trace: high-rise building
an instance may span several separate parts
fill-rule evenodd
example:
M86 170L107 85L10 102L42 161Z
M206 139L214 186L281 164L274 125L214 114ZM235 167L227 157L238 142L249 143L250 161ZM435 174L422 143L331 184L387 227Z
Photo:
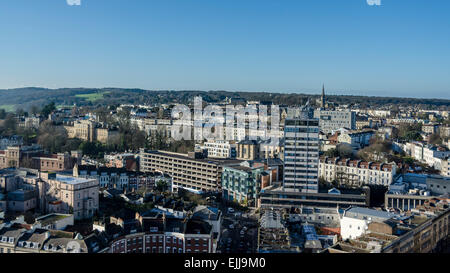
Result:
M319 120L313 118L312 110L308 106L302 109L290 111L285 121L285 130L284 163L285 161L283 188L287 191L293 191L309 193L318 193L318 175L319 153Z

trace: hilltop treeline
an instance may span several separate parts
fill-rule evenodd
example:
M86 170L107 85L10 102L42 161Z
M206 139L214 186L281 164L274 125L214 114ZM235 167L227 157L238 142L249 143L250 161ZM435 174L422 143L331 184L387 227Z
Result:
M260 101L264 103L272 103L280 105L300 105L305 103L309 98L312 104L314 104L319 95L258 92L202 91L156 91L137 89L104 88L100 89L78 88L48 89L31 87L16 89L0 90L0 108L5 105L12 106L16 109L22 109L27 110L33 106L40 106L52 101L57 105L71 105L76 104L80 106L93 106L116 105L126 103L136 104L171 103L179 103L186 104L191 102L194 96L202 96L204 101L209 102L219 102L227 98L239 99ZM361 108L370 107L374 108L384 105L408 106L415 105L423 109L444 110L450 108L450 100L442 99L422 99L387 97L343 96L327 96L328 101L340 104L359 104ZM85 95L98 93L94 100Z

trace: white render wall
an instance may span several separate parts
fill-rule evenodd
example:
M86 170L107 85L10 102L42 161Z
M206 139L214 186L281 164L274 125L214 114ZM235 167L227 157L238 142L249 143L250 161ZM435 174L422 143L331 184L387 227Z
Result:
M344 216L340 219L341 235L343 240L350 239L354 239L359 237L365 234L366 231L370 222L370 221L366 220L362 220Z

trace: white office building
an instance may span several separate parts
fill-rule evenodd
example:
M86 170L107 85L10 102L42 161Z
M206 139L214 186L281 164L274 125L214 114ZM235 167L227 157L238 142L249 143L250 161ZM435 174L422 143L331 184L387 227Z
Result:
M337 130L341 128L347 128L352 130L356 130L356 113L349 110L339 110L341 111L333 110L328 110L318 109L314 111L314 118L319 119L320 130L326 134L332 133Z

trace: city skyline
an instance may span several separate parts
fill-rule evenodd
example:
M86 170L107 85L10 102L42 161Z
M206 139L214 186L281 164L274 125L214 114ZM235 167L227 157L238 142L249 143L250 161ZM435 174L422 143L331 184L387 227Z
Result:
M64 0L31 2L27 1L8 1L0 4L0 35L2 39L0 46L0 89L27 87L64 88L102 88L106 87L127 88L139 88L147 90L221 90L259 92L320 94L323 82L328 95L351 95L450 99L449 62L450 58L449 37L445 34L450 22L446 17L450 4L431 5L424 1L382 1L381 6L368 4L366 0L340 1L284 1L280 3L265 1L228 2L211 3L206 1L182 2L135 1L131 3L118 0L108 1L82 1L80 5L70 6Z

